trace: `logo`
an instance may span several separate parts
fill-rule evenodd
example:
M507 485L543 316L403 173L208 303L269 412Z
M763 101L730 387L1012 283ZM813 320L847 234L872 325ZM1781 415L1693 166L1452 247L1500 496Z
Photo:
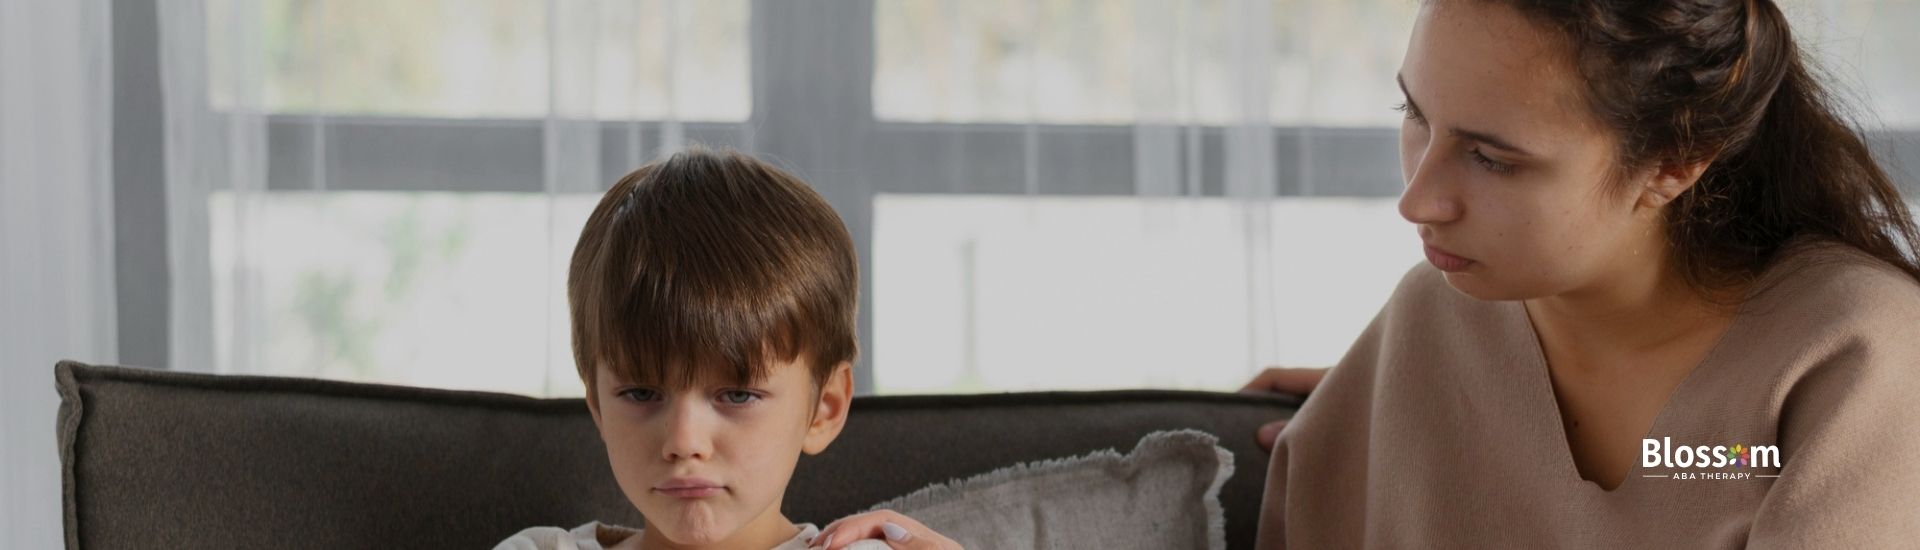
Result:
M1674 472L1658 474L1641 474L1647 478L1666 478L1684 480L1735 480L1757 478L1777 478L1782 458L1780 447L1773 445L1745 445L1741 444L1706 446L1673 445L1671 436L1657 440L1649 438L1643 440L1641 465L1644 471L1659 468L1680 470Z

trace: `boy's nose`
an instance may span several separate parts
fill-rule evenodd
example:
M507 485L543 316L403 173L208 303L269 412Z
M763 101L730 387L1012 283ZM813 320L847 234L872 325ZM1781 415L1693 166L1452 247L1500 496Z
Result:
M690 459L709 459L712 453L711 422L701 412L690 407L675 407L667 420L666 435L662 448L663 458L669 462Z

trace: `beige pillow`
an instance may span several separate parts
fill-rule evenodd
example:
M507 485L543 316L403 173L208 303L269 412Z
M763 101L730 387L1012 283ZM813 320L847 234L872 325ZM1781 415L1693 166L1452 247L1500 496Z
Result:
M1217 445L1216 436L1193 430L1153 432L1142 438L1126 456L1106 449L1083 456L1015 465L961 481L935 485L872 507L899 511L970 549L1079 548L1124 549L1225 549L1224 516L1217 494L1233 472L1232 453Z

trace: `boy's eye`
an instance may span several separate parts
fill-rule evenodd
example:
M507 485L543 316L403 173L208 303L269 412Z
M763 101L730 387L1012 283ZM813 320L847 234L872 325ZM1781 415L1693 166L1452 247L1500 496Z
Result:
M641 388L634 388L621 391L616 395L638 402L656 401L660 397L659 392L651 389Z
M754 393L742 390L728 390L720 393L719 398L725 403L735 405L743 405L751 403L761 398Z

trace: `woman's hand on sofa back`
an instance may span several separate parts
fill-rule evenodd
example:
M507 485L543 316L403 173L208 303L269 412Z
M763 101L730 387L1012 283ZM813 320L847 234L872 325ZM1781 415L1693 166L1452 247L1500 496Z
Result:
M1291 394L1304 397L1317 387L1327 372L1328 368L1304 368L1270 367L1265 369L1241 389L1240 393L1260 394L1273 393ZM1270 451L1275 443L1278 435L1286 424L1287 420L1275 420L1264 425L1256 431L1256 436L1259 446Z

